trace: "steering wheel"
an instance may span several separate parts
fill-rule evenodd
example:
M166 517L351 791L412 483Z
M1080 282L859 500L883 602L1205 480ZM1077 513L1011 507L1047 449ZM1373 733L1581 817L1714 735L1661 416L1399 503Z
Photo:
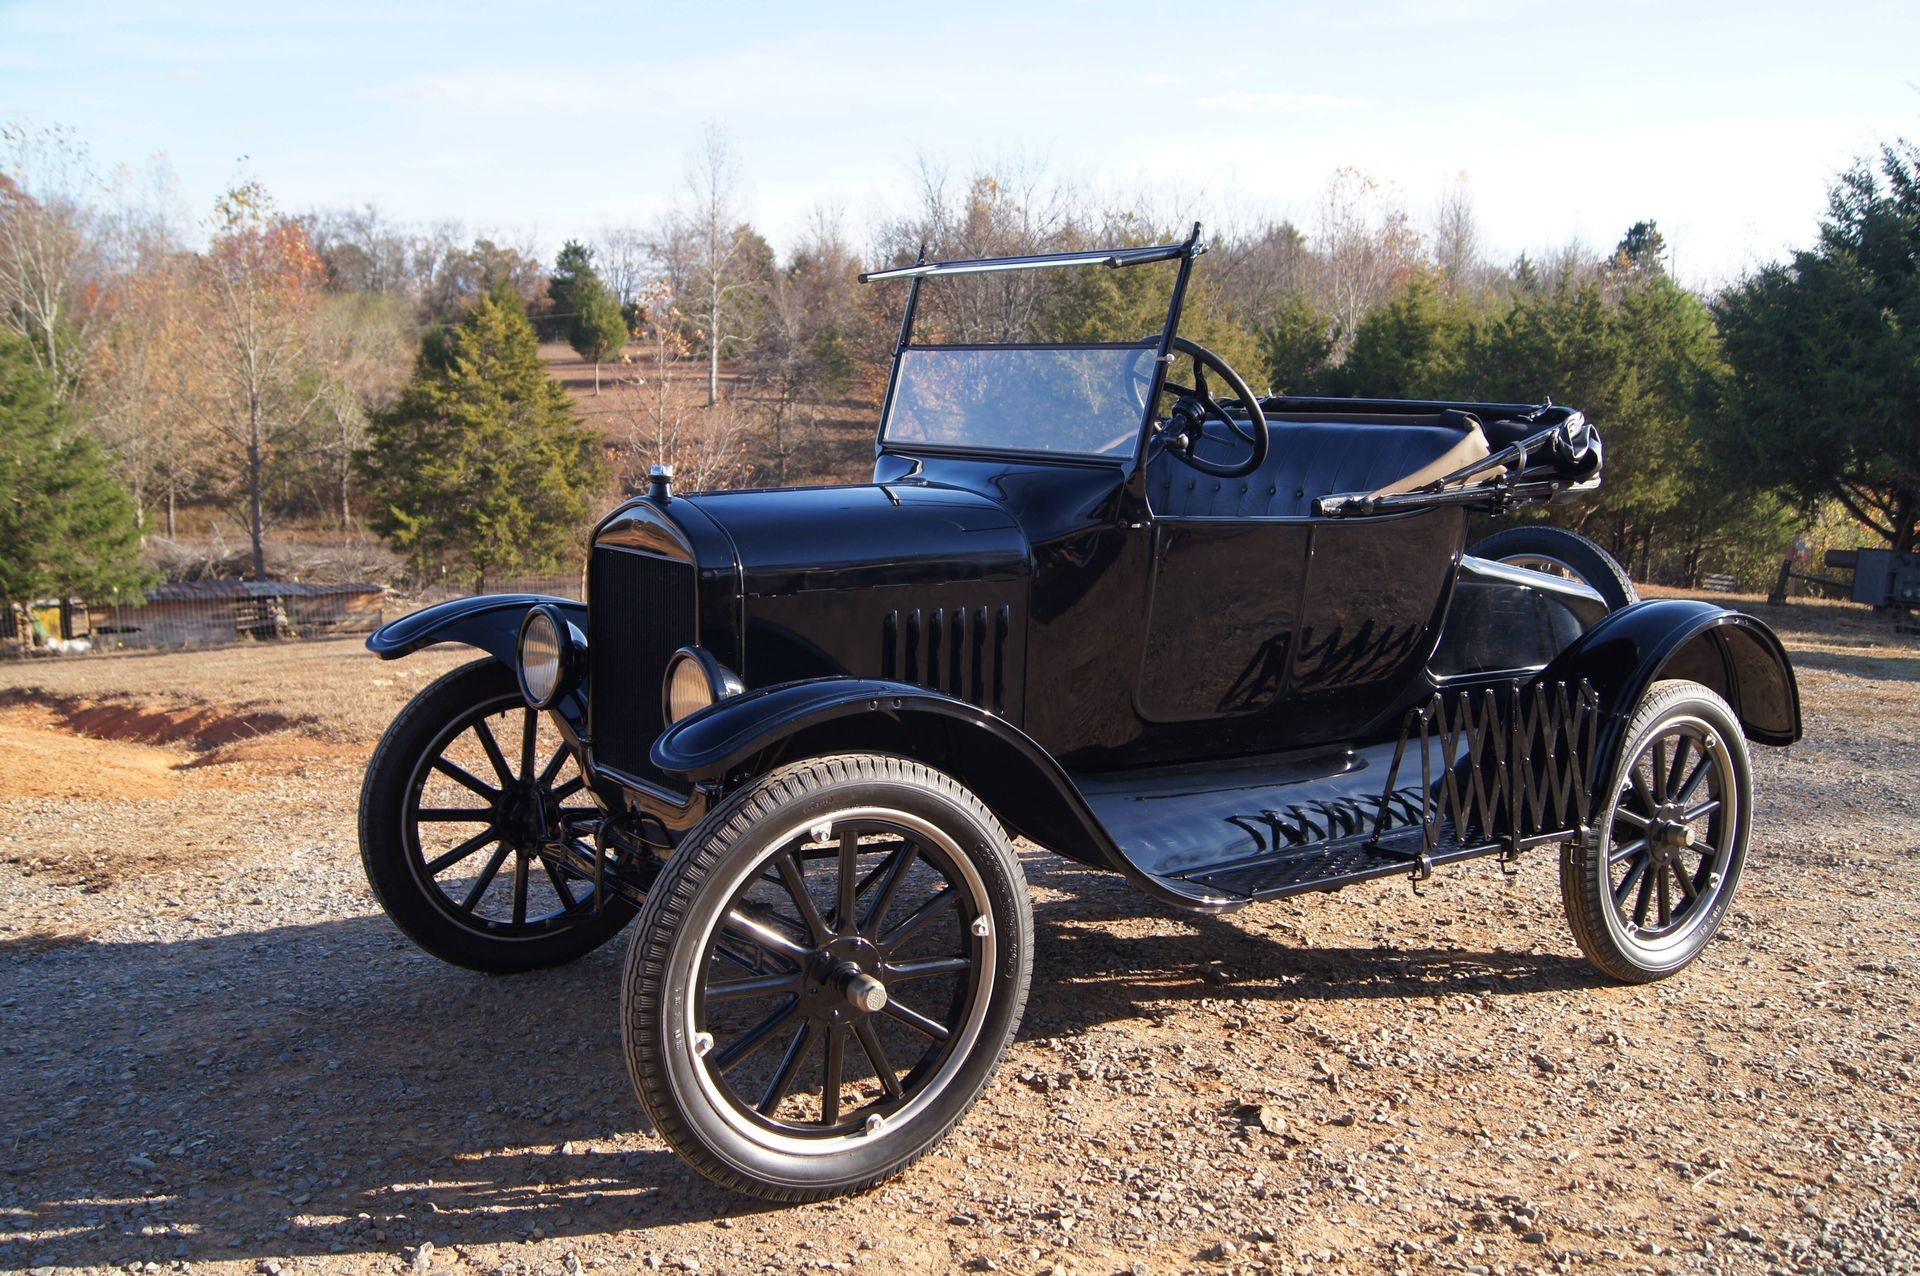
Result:
M1167 449L1191 467L1218 478L1238 478L1257 470L1268 456L1270 441L1266 420L1258 401L1239 374L1222 357L1183 337L1175 337L1169 350L1188 355L1194 366L1194 386L1188 387L1169 380L1163 383L1164 390L1178 397L1161 430ZM1248 446L1249 455L1240 462L1218 462L1196 455L1196 448L1205 437L1205 427L1209 419L1223 424L1234 437ZM1209 367L1219 375L1249 418L1244 421L1226 411L1210 392L1205 374Z

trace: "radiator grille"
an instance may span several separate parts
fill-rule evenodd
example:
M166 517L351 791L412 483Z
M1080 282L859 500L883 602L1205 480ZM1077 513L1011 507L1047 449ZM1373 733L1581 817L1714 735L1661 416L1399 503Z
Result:
M1006 714L1006 655L1011 623L1010 607L1003 605L992 607L962 607L892 611L883 620L881 676L942 691L1002 715Z
M649 749L663 727L660 691L668 660L676 649L697 642L694 569L689 563L603 546L593 550L589 588L589 636L592 665L590 719L597 764L638 778L656 781L664 779L649 761Z

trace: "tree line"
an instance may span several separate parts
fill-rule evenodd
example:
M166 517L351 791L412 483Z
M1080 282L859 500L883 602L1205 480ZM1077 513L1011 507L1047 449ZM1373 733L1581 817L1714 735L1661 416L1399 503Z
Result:
M672 212L651 225L602 227L569 240L550 265L529 245L390 221L376 207L288 214L256 182L236 182L193 234L159 201L94 173L72 134L7 128L0 181L0 484L14 494L0 524L5 593L131 588L181 535L184 516L242 534L250 574L269 574L269 531L381 535L418 572L492 576L550 569L577 557L588 519L659 460L694 487L856 478L864 472L904 290L858 286L858 269L928 258L989 256L1180 239L1185 225L1144 198L1099 197L1018 166L963 175L924 165L908 207L874 224L860 249L834 211L819 210L782 254L751 223L742 174L724 130L710 129L693 150ZM1920 152L1903 142L1840 176L1813 243L1710 297L1679 284L1654 221L1626 228L1615 248L1489 259L1464 180L1422 226L1390 191L1352 169L1336 173L1308 219L1252 218L1211 229L1182 327L1274 393L1568 403L1583 408L1607 438L1607 481L1596 498L1550 514L1605 543L1641 577L1694 586L1710 570L1758 580L1806 530L1914 549L1920 479ZM929 318L953 338L1007 340L1045 325L1062 338L1131 339L1158 327L1155 298L1120 271L1002 275ZM540 362L538 338L565 339L593 369L591 424ZM49 509L89 509L64 523Z

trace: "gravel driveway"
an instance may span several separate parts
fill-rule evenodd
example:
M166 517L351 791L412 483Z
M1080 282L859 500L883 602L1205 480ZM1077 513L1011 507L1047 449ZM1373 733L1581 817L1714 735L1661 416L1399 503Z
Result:
M1756 754L1761 817L1740 899L1721 939L1684 975L1653 987L1620 988L1590 974L1567 935L1548 853L1505 878L1490 861L1441 871L1423 892L1383 883L1203 919L1168 912L1110 878L1031 852L1038 938L1035 992L1019 1042L976 1110L941 1149L899 1179L854 1200L769 1209L695 1180L645 1125L621 1064L616 1003L623 943L558 972L487 979L414 952L377 912L360 876L353 825L360 767L392 711L461 652L383 666L348 642L0 666L0 905L0 1268L247 1271L953 1271L1920 1271L1914 922L1920 889L1920 650L1850 607L1768 611L1793 649L1807 706L1805 745Z

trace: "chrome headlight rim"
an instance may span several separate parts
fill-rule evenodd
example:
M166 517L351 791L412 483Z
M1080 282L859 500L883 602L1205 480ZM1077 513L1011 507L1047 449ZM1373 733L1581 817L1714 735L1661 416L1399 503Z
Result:
M670 727L721 700L741 694L744 689L743 681L700 646L687 646L677 649L669 659L663 677L661 692L662 713L666 726ZM676 696L676 683L683 676L687 679L680 696ZM676 713L676 701L681 708Z
M523 618L516 643L516 675L523 698L535 709L549 709L560 700L574 680L579 664L579 653L572 625L550 603L532 607ZM530 643L552 650L534 650Z

